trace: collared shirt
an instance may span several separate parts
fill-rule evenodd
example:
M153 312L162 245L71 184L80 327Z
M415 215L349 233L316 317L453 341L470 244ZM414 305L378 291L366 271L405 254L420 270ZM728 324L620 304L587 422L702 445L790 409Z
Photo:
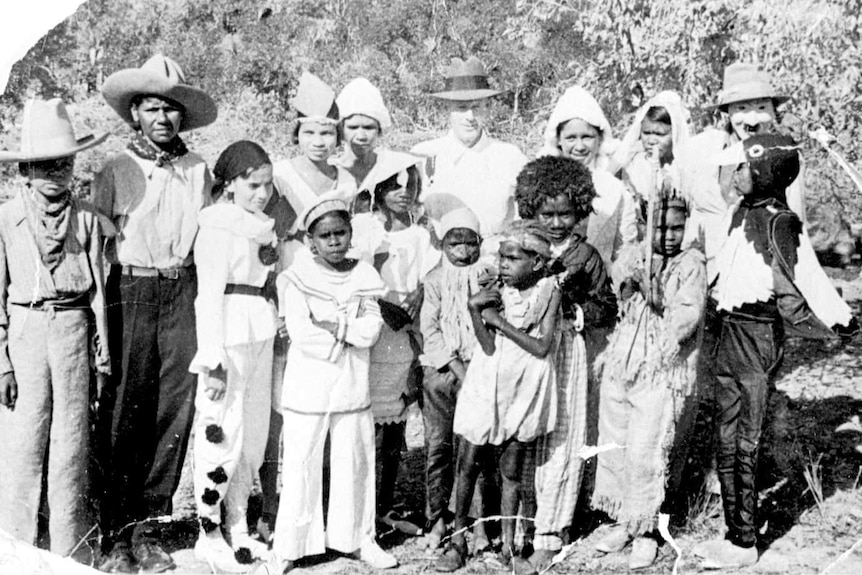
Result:
M127 150L109 160L92 183L92 202L116 224L119 232L113 245L109 245L107 255L111 263L161 269L183 267L192 264L192 248L198 229L198 212L211 203L211 176L204 160L198 155L192 152L160 167L152 161L141 158Z
M450 131L446 136L418 144L410 152L426 158L423 174L430 183L422 197L435 193L450 194L461 200L479 219L481 236L486 238L501 232L506 224L514 218L515 212L513 200L517 176L527 161L526 157L516 146L496 140L483 133L478 141L471 147L467 147Z
M97 370L102 373L110 373L110 365L107 344L107 326L105 318L104 289L101 237L106 232L100 229L98 218L92 207L86 203L73 199L67 238L74 234L75 242L67 240L64 246L64 262L76 265L82 270L89 270L90 277L80 285L85 286L80 294L60 293L49 270L42 262L33 232L27 216L23 195L26 190L20 190L17 196L0 207L0 374L13 371L7 348L9 322L7 309L10 304L26 306L57 302L69 302L71 297L89 295L88 303L95 316L98 339L96 363Z

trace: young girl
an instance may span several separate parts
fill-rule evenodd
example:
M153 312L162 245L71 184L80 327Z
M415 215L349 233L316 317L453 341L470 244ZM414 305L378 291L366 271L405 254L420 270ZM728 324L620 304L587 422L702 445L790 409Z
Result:
M598 363L602 371L598 446L613 443L624 447L599 453L593 505L619 522L619 526L597 544L597 550L607 553L620 551L634 540L629 562L630 569L645 569L655 561L657 550L656 528L659 511L663 501L676 424L695 388L700 325L705 307L706 289L705 257L697 248L681 249L689 209L683 199L670 193L658 198L655 215L652 270L645 270L642 260L629 270L622 288L622 317Z
M380 303L384 322L379 339L372 349L369 380L372 410L375 419L377 519L391 524L395 519L392 509L394 491L407 415L407 406L417 398L420 387L417 360L421 346L421 337L415 324L422 298L422 282L426 274L439 262L440 253L432 247L430 234L426 229L415 224L410 211L418 194L419 180L415 171L407 172L417 159L405 154L379 159L376 171L383 179L374 189L374 212L355 215L353 220L355 245L369 263L374 263L386 285L387 293Z
M416 170L414 177L418 175L418 168L414 167L423 159L405 153L378 146L378 142L384 131L391 127L392 120L379 90L365 78L355 78L348 83L339 94L336 101L341 118L340 127L346 144L342 153L334 162L348 171L355 179L358 193L357 200L363 204L354 206L354 211L359 214L370 210L375 187L391 176L389 167L394 163L404 163L411 171Z
M686 151L689 137L688 118L689 114L677 92L663 91L652 98L637 111L633 123L611 159L609 170L624 182L635 199L639 221L639 239L645 236L647 198L651 192L667 182L672 187L681 191L685 197L689 197L688 192L682 186L681 167L681 157Z
M263 458L269 424L273 343L276 332L276 314L274 305L264 297L264 285L273 266L276 238L273 227L275 221L262 213L272 193L272 165L265 151L252 141L239 141L222 151L213 171L215 178L214 194L220 197L218 203L203 210L199 218L200 227L195 246L198 293L195 303L198 341L198 350L189 369L200 376L195 405L198 413L194 438L194 485L202 531L194 550L197 557L222 571L243 572L254 557L263 557L267 547L249 537L246 520L248 499ZM223 539L221 509L225 511L224 525L231 545Z
M567 90L557 103L549 119L544 135L545 143L539 154L566 157L577 160L590 170L596 195L593 201L593 211L587 223L585 235L588 242L598 250L612 278L618 283L613 266L623 248L634 244L637 239L637 217L635 205L623 183L608 172L609 159L607 142L612 138L611 127L599 104L592 95L578 85Z
M485 289L470 298L468 304L475 333L479 343L466 374L456 409L453 431L461 436L457 468L454 533L446 550L436 563L438 571L453 571L463 566L467 552L464 530L467 526L469 508L479 467L477 463L489 450L495 452L502 481L502 543L501 562L518 572L533 570L514 554L515 517L520 501L522 465L529 443L551 431L555 426L557 411L556 373L554 359L559 341L558 320L561 297L556 278L547 276L546 266L550 253L550 242L542 230L532 221L517 221L509 227L499 248L501 289Z
M617 311L616 302L601 256L576 230L583 229L595 194L589 169L569 158L547 156L528 163L518 177L515 196L521 218L536 219L551 240L552 270L567 274L562 284L561 340L555 359L557 371L558 404L556 425L552 433L540 439L537 445L535 478L537 502L534 545L535 551L530 560L538 571L545 569L552 558L562 547L561 533L571 527L583 474L584 463L576 454L587 438L587 409L596 402L588 393L588 362L584 340L613 325Z
M281 310L291 339L283 385L282 408L284 437L291 443L284 451L282 495L275 527L273 563L279 573L289 571L297 559L330 549L356 554L359 559L378 569L397 566L396 560L375 543L374 432L368 381L370 348L376 342L383 322L377 301L387 290L372 265L347 257L352 233L347 203L339 197L323 196L300 217L300 224L310 242L312 257L295 259L293 265L279 277ZM324 445L328 432L330 441L330 490L325 530L322 504L322 480Z
M285 196L296 214L301 214L324 193L335 193L350 203L357 192L353 176L343 168L331 164L330 160L341 140L338 119L339 114L334 91L317 77L305 71L300 79L296 95L292 102L298 114L295 124L293 136L294 143L299 147L300 154L292 159L279 161L274 164L275 183L281 194ZM298 223L291 228L293 233L297 232Z

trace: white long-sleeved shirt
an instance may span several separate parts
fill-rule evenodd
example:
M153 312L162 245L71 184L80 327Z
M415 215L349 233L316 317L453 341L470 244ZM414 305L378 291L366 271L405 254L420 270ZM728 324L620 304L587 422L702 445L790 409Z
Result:
M368 378L370 362L370 349L377 340L383 322L376 299L384 295L385 287L379 275L371 265L360 260L351 271L339 272L325 267L311 256L296 259L288 270L279 275L278 284L285 323L291 340L284 377L282 408L297 412L317 414L359 411L370 407ZM332 322L338 326L335 334L319 326L320 322Z
M275 306L261 296L235 293L225 295L225 288L229 284L263 287L273 266L263 264L258 256L261 245L271 245L275 243L274 220L268 218L262 219L233 204L224 203L211 206L201 212L199 218L200 229L195 244L196 268L198 280L198 292L195 303L198 350L190 366L190 372L200 373L224 364L226 346L262 341L274 337L277 328Z

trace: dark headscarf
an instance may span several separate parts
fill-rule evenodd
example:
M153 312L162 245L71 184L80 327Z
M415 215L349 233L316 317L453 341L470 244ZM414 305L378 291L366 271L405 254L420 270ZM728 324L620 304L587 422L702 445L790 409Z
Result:
M213 170L213 174L215 179L213 187L213 197L218 198L227 184L236 178L247 174L265 165L272 163L267 153L260 145L248 140L242 140L229 145L220 155Z

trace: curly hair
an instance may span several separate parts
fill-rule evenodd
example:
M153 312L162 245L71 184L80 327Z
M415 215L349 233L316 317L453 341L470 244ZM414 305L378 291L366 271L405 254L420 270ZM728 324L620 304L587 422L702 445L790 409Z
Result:
M582 220L592 213L592 202L596 195L590 170L577 161L566 157L546 156L528 162L518 175L516 183L515 199L520 217L526 219L533 219L546 201L554 199L561 195L567 196L573 205L577 219Z

